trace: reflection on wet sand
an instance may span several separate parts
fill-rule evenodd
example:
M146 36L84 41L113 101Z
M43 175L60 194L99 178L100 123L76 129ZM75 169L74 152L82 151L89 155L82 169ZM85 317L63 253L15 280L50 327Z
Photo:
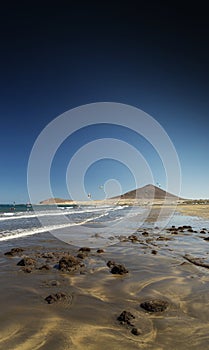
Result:
M143 229L136 232L137 240L124 239L117 245L108 247L104 253L98 254L94 248L80 259L79 270L69 271L62 271L57 268L57 264L62 254L68 254L70 249L54 239L37 238L36 245L28 247L28 240L22 240L25 255L29 255L38 261L45 256L48 265L48 269L33 268L30 272L17 265L22 256L9 257L4 255L5 249L0 256L1 280L0 349L17 350L61 350L70 349L81 350L131 349L168 350L207 349L209 339L209 300L208 296L209 284L209 270L200 266L196 266L184 258L186 253L207 258L208 248L209 243L204 240L200 231L188 232L188 228L182 229L173 228L160 233L157 229L146 229L148 235L143 234ZM147 311L140 306L142 302L155 300L166 302L167 307L159 311ZM108 260L113 260L117 263L125 265L129 272L123 275L112 274L107 265ZM63 292L66 297L49 305L45 300L47 295ZM118 317L124 311L133 315L131 322L119 322ZM75 255L79 252L74 246L69 253ZM203 237L209 236L207 230ZM190 243L195 241L195 247ZM153 255L153 248L157 251ZM138 332L133 332L134 327Z

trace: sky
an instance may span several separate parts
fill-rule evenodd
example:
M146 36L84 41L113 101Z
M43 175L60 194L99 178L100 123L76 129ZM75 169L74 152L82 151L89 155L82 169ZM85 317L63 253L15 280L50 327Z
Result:
M185 198L209 198L209 69L209 34L208 11L202 1L191 4L170 3L163 1L96 2L90 1L28 2L24 1L18 2L11 1L7 4L1 5L0 18L0 42L1 46L0 65L0 203L23 203L30 200L27 185L27 167L32 148L37 138L45 127L58 116L67 111L83 105L99 102L115 102L136 107L153 117L167 133L175 148L179 158L181 169L181 196ZM69 184L66 180L67 169L71 159L82 147L95 140L111 138L121 140L134 147L141 153L151 169L153 184L166 188L166 173L159 156L150 144L133 131L109 124L88 126L77 131L66 139L55 154L50 171L52 193L54 197L69 198ZM93 199L100 199L135 189L134 176L127 165L127 157L124 151L124 162L105 157L92 163L84 174L84 184L86 195L90 193ZM37 201L45 199L40 178L37 188ZM151 180L139 166L141 173L141 187ZM45 146L50 147L54 138Z

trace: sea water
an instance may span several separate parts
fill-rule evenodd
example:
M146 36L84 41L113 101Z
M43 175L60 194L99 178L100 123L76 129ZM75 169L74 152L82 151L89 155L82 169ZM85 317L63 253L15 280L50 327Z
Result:
M108 226L121 220L126 217L130 210L130 209L125 206L110 206L106 205L100 206L82 206L62 207L37 205L28 207L25 205L16 205L15 207L8 205L0 205L0 241L13 239L18 237L27 236L48 231L64 232L67 227L68 231L70 227L81 227L88 224L92 231L97 225L97 229ZM138 208L133 214L133 216L144 210ZM87 226L85 230L88 230Z
M0 205L0 241L6 241L45 232L49 232L61 240L67 243L76 245L103 246L114 244L118 242L120 236L133 234L140 228L145 228L152 229L158 226L158 234L167 227L174 225L178 226L185 225L191 225L195 231L205 227L209 229L209 220L205 220L198 217L186 216L178 213L174 213L169 217L161 218L155 222L146 222L146 217L149 210L140 206L100 205L94 205L59 207L55 205L47 205L49 206L39 205L30 206L24 205L17 205L13 206L7 205ZM194 237L190 233L189 237L190 241Z

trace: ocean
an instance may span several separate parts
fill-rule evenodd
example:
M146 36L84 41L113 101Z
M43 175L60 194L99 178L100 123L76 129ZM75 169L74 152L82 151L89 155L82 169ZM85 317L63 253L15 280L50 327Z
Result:
M25 236L29 236L43 232L50 232L57 237L69 243L73 243L83 237L83 240L88 240L89 236L87 232L97 231L97 239L98 237L98 230L106 233L111 231L111 235L118 234L121 230L121 222L125 223L125 219L137 216L145 210L141 208L132 208L125 206L110 206L106 205L96 206L91 205L81 206L61 206L59 207L51 205L37 205L31 206L20 204L15 206L9 205L0 205L0 241L5 241ZM126 229L131 232L138 227L136 222ZM67 228L67 233L64 238L60 236L65 234ZM87 235L83 236L83 231L85 231Z
M15 206L2 204L0 207L0 240L5 242L23 237L34 235L49 232L54 236L64 242L73 245L80 246L103 247L115 244L121 240L121 236L134 234L138 229L154 229L157 235L168 227L174 225L178 226L187 224L192 226L196 230L200 230L205 227L209 228L209 220L205 220L198 217L186 216L176 212L169 216L158 219L156 222L148 221L146 219L149 212L146 208L137 206L103 205L67 206L59 207L51 205L37 205L31 206L20 204ZM191 242L194 235L190 233L189 238ZM189 239L184 234L184 240Z

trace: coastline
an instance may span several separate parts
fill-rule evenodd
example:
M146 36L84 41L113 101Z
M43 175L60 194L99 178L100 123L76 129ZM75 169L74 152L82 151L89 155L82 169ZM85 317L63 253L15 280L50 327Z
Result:
M181 350L206 348L208 343L209 311L205 306L208 298L209 276L207 268L197 266L186 258L186 254L194 258L201 256L207 267L207 249L209 234L209 226L203 233L201 226L197 231L188 226L188 217L181 216L185 226L165 229L161 232L154 225L141 228L130 236L122 229L120 242L100 251L96 248L89 250L65 244L46 232L41 234L17 239L2 243L0 256L1 292L1 309L0 324L1 332L0 349L27 350L35 349L46 350L80 350L84 348L88 350L105 350L111 346L112 350L142 349L153 350L160 349ZM167 305L165 310L149 312L143 309L140 305L150 300L158 300ZM58 269L60 260L70 256L75 258L73 265L67 270ZM134 316L131 321L119 321L118 319L124 311ZM111 272L113 262L125 268L121 274ZM16 265L27 256L31 260L25 265ZM14 255L4 255L15 248L20 248L24 251L15 250ZM48 296L55 297L54 302L49 303L45 300ZM161 206L155 202L154 211L158 211ZM133 327L138 330L133 332Z
M192 203L193 201L190 203L185 203L185 200L168 200L165 202L162 200L155 200L151 202L147 200L131 199L121 199L117 200L113 199L108 199L104 200L97 200L79 201L75 201L57 202L53 204L39 204L42 205L54 205L56 204L62 206L66 206L64 205L71 206L69 205L76 206L95 206L108 205L131 206L139 206L155 211L163 209L166 210L171 210L175 209L176 212L179 212L185 215L194 216L198 216L209 220L209 204L204 204Z
M186 215L196 216L201 217L207 219L209 219L209 204L180 204L177 206L177 210L183 214Z

